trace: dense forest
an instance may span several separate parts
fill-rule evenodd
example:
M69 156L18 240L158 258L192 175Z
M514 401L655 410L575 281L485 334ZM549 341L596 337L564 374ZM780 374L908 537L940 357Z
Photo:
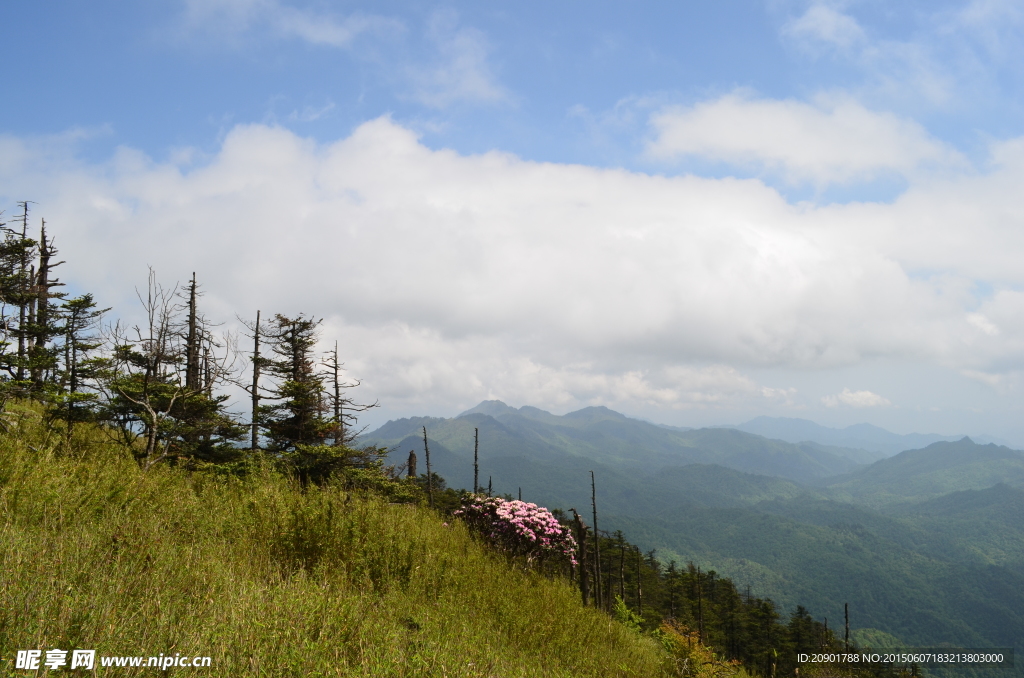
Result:
M345 493L368 492L392 505L416 504L450 521L486 496L499 511L507 504L515 510L538 509L509 496L495 497L476 482L472 492L446 487L445 479L430 470L428 430L423 431L426 473L417 473L415 454L404 464L386 465L387 448L357 446L358 415L376 403L360 403L350 395L359 382L346 379L337 342L324 354L319 320L301 312L238 320L245 329L242 337L215 333L219 325L202 312L202 288L194 274L185 285L162 286L153 272L139 294L143 321L131 326L105 318L110 311L87 293L69 297L57 275L58 249L43 220L35 231L30 220L31 202L21 202L18 214L0 226L0 404L5 428L14 429L25 411L39 412L45 430L69 444L84 435L103 435L106 446L126 451L143 474L160 469L212 477L243 479L272 471L294 479L301 491L316 492L339 486ZM599 531L599 506L593 494L589 514L552 512L571 549L542 559L529 550L503 554L512 566L571 584L580 603L612 616L633 632L692 650L678 670L684 675L743 671L760 676L795 675L798 654L849 649L848 629L830 628L801 606L788 614L770 600L736 588L729 579L694 566L660 562L655 552L643 553L622 534ZM843 668L847 674L895 675L894 667ZM247 412L233 412L229 392L247 394ZM477 538L499 552L501 546L486 529L476 529ZM710 654L693 654L702 647Z

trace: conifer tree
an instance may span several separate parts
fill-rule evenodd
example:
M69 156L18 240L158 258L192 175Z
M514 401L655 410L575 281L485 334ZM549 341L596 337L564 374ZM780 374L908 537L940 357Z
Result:
M33 293L34 273L30 264L37 252L38 242L28 237L29 201L19 202L22 211L15 221L21 225L20 230L10 228L5 224L0 224L3 234L3 240L0 244L0 312L3 336L0 346L0 369L4 371L3 388L4 397L23 397L29 394L29 384L26 379L28 363L28 326L30 302L36 297Z
M133 448L140 465L147 469L165 459L212 461L229 461L238 457L241 451L230 443L244 433L224 410L227 395L213 395L213 386L226 378L230 370L229 353L225 347L214 344L208 331L197 332L196 337L202 339L208 354L217 348L226 349L218 356L210 357L200 379L189 384L188 335L181 332L180 307L175 302L177 288L168 289L159 284L151 269L146 294L138 294L146 317L145 323L129 329L117 324L110 333L111 354L105 361L101 384L105 397L104 418L116 426L126 444L134 445L135 439L141 437L141 444Z
M59 317L63 320L62 333L63 369L59 377L58 392L53 404L53 416L66 422L69 437L76 423L94 419L98 396L95 387L95 379L99 376L101 361L91 354L103 345L99 336L93 333L104 313L111 309L98 309L91 293L64 301L59 310Z
M276 452L291 451L302 445L322 445L334 427L333 423L323 419L323 396L325 376L317 371L317 363L314 351L318 338L318 329L322 321L300 315L293 318L278 314L271 322L266 336L274 357L267 360L264 370L268 375L277 379L277 383L264 398L275 403L261 407L261 423L266 432L271 450Z
M278 314L265 329L265 337L273 358L264 358L262 364L265 373L277 381L274 386L264 390L260 398L274 403L260 406L259 420L268 440L267 451L277 457L305 483L321 483L333 474L378 464L387 451L370 448L358 450L349 446L355 436L352 430L356 408L350 405L346 414L342 409L350 401L342 395L340 376L341 365L335 352L327 364L332 373L326 374L318 370L325 365L316 359L315 349L319 336L320 320L302 316L290 317ZM337 394L326 392L326 385L329 379ZM338 417L331 416L337 407Z

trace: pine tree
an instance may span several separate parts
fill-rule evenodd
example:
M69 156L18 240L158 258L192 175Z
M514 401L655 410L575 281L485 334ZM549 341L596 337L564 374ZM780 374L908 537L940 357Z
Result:
M95 382L100 373L101 361L90 355L102 346L102 341L94 332L103 314L111 309L98 309L91 293L64 301L59 310L59 316L62 320L62 336L63 368L58 381L58 395L53 399L52 416L66 422L69 437L78 422L89 421L94 418L98 399Z
M116 324L112 331L110 357L106 359L100 384L106 401L101 415L120 432L123 442L133 448L140 464L146 469L165 459L219 462L238 458L241 451L231 443L245 433L224 411L227 395L214 395L214 385L226 379L230 368L227 349L216 357L212 351L226 348L214 343L211 335L204 329L193 336L193 341L202 341L202 351L208 357L198 378L189 374L189 335L182 332L181 307L175 303L177 288L168 289L158 284L151 269L146 295L139 295L146 317L146 324L129 329ZM191 313L184 322L187 327ZM141 437L141 445L134 444Z
M3 335L0 344L0 370L4 371L3 386L3 398L29 396L31 383L27 382L29 326L29 307L36 296L33 292L35 274L30 263L37 254L38 242L27 236L29 216L29 201L19 202L22 211L15 221L21 225L20 230L8 228L6 224L0 224L4 237L0 245L0 322Z
M325 364L317 360L314 352L319 336L320 320L300 315L293 318L278 314L268 326L264 335L274 358L263 358L264 373L276 380L275 386L266 390L262 398L274 404L260 406L259 424L264 430L269 443L266 449L298 476L302 483L321 483L332 475L340 472L352 475L353 470L380 465L387 451L373 448L358 450L349 446L353 439L354 411L360 411L342 393L343 386L340 377L341 365L334 352L326 364L331 371L328 375L317 369ZM327 393L326 388L329 378L333 393ZM349 402L348 414L341 409Z
M334 428L334 422L323 420L325 376L317 371L317 362L314 350L319 337L318 329L321 321L300 315L294 318L278 314L271 322L266 335L272 353L275 357L266 361L265 372L279 381L264 398L275 402L261 408L261 422L269 440L269 450L276 452L291 451L302 445L322 445Z
M54 393L52 380L57 370L60 348L51 344L52 339L62 333L52 300L66 296L51 290L64 284L52 276L53 269L64 263L51 261L57 252L52 239L47 238L45 220L42 220L39 240L36 249L38 253L38 266L34 272L29 298L29 320L25 333L29 336L26 350L27 366L32 392L37 398L45 400Z

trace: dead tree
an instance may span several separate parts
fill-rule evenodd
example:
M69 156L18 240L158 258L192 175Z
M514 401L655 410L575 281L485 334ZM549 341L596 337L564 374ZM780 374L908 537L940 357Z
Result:
M637 561L637 585L636 587L637 591L638 613L642 618L643 613L642 600L642 569L643 561L640 549L637 545L636 549Z
M105 377L99 382L106 396L109 419L117 423L127 443L137 430L145 442L141 448L135 456L144 470L175 454L171 444L180 443L196 435L196 423L182 407L186 400L212 391L212 385L226 378L231 371L230 351L226 350L221 356L209 355L203 383L188 385L187 380L187 347L183 345L178 314L181 308L174 303L178 288L166 289L158 283L151 268L145 295L137 291L146 319L144 324L129 329L117 323L107 331L108 343L112 346Z
M367 403L359 403L344 394L347 390L361 385L360 380L355 379L347 380L342 377L344 363L340 363L337 340L332 350L323 358L322 365L327 368L331 384L329 398L333 412L333 423L331 435L333 446L340 447L354 442L363 430L356 430L357 420L357 414L379 406L379 402Z
M580 587L583 605L586 606L590 603L590 590L587 563L587 527L580 516L573 507L569 510L573 513L576 528L579 553L578 563Z
M250 429L250 451L254 452L259 449L260 407L261 396L260 383L265 360L261 355L261 311L257 310L255 322L251 323L241 318L237 319L251 332L250 336L253 340L253 349L251 354L248 358L252 366L252 378L250 383L235 383L249 394L251 406Z
M434 505L433 492L433 478L431 468L429 449L426 430L424 425L423 430L423 434L427 474L428 498L429 505L432 509Z
M594 553L595 553L595 599L597 607L601 607L603 603L600 550L600 534L598 528L596 501L596 485L593 471L591 471L592 485L592 502L593 524L595 543Z

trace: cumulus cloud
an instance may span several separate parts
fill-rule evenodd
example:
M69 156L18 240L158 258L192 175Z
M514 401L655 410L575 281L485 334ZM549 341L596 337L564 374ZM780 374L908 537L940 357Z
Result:
M840 393L823 397L822 402L828 407L835 407L844 406L858 408L889 407L891 403L889 400L868 390L852 391L848 388L844 388Z
M62 277L127 316L135 306L132 288L144 282L148 264L166 281L187 279L194 270L208 292L203 302L210 318L302 311L325 318L326 337L339 340L353 374L389 402L470 405L488 396L547 406L644 403L665 410L790 402L799 397L785 381L762 385L752 375L758 368L818 370L880 357L924 361L957 369L997 374L1024 364L1024 294L1014 291L1024 280L1018 259L1024 237L1024 144L1000 143L992 172L920 184L891 204L791 205L760 181L651 176L633 172L527 161L499 152L468 156L425 147L409 129L382 117L359 126L349 137L325 145L264 124L238 126L206 163L159 162L126 148L101 165L80 162L67 142L0 137L0 183L3 205L28 196L37 202L61 248ZM834 396L836 406L882 402L848 390ZM992 293L976 294L978 280L988 281Z
M687 107L667 107L652 115L650 121L655 134L647 149L648 154L656 159L670 160L687 156L697 156L708 160L756 167L778 172L791 182L821 185L856 180L869 180L885 173L912 175L921 167L963 166L964 160L957 152L931 136L916 122L889 113L872 111L852 99L839 97L820 97L811 103L793 100L757 99L738 92Z

